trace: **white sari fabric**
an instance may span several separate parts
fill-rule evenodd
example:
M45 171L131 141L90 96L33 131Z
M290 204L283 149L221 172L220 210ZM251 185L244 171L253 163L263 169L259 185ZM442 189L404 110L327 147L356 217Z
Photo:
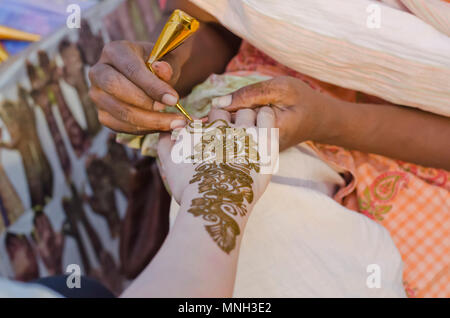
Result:
M427 22L407 11L401 10L378 1L366 0L235 0L190 0L195 4L216 17L224 26L276 60L297 71L329 83L374 95L395 103L418 108L450 117L450 37L429 24L430 19L438 21L442 25L448 24L450 17L449 10L450 4L439 0L433 0L432 3L442 2L433 15L428 14L430 6L417 8L423 1L401 0L409 9L428 17Z
M319 159L303 144L280 153L279 170L273 177L266 191L255 207L248 221L242 240L233 297L405 297L402 281L403 262L387 230L365 216L345 208L340 205L331 198L335 188L344 182L339 174ZM179 209L177 203L172 199L170 218L172 226Z

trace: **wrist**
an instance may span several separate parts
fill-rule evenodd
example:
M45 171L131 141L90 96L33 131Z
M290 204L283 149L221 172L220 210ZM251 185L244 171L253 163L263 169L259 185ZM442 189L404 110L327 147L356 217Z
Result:
M245 224L248 217L253 209L253 207L256 202L254 199L252 203L248 203L245 199L243 202L234 202L226 203L230 201L219 198L207 197L215 203L222 201L221 203L224 203L223 208L225 210L236 210L236 216L233 217L237 223L241 224ZM198 190L198 183L194 183L185 188L181 197L180 204L181 211L186 211L198 204L193 204L194 199L200 199L204 197L206 193L200 193ZM231 216L234 214L232 213L229 215ZM210 211L210 208L206 209Z
M347 102L335 98L319 92L313 92L316 94L315 101L316 101L311 108L315 108L310 110L311 114L310 122L313 123L309 140L321 143L329 143L334 144L334 141L339 140L345 132L346 123L343 122L347 118L343 112L345 110Z
M191 205L192 200L196 198L199 198L201 195L198 190L198 183L192 183L194 184L189 184L183 191L181 196L180 205L189 208Z

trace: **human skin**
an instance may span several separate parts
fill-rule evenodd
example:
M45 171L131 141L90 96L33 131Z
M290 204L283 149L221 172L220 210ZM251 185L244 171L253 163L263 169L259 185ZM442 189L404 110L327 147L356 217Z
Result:
M230 163L222 162L216 166L217 174L204 174L204 164L211 164L211 161L189 162L175 163L172 158L172 150L176 144L168 134L163 134L158 145L158 152L164 174L175 199L181 206L173 226L160 250L150 263L123 293L121 297L232 297L240 245L246 224L254 205L264 192L272 175L259 173L251 169L248 162ZM253 128L274 128L275 119L272 108L266 107L257 112L246 108L237 112L234 123L231 123L231 114L222 110L212 110L208 122L213 125L226 122L232 127ZM206 229L212 224L218 221L227 224L231 220L224 220L224 215L232 220L241 233L232 237L235 241L228 250ZM232 189L235 198L246 195L251 191L251 199L241 200L237 199L227 200L216 193L225 187ZM193 210L198 208L198 199L212 202L198 216ZM243 172L239 178L233 178L235 170ZM243 179L250 180L250 191ZM237 209L246 213L233 213ZM229 231L220 235L230 235ZM204 178L197 179L200 173Z
M282 77L242 89L239 94L246 98L233 99L233 107L225 109L235 111L240 108L253 107L270 104L274 106L277 124L280 129L280 148L284 149L297 143L308 140L386 156L431 167L450 169L450 148L447 141L450 135L450 119L415 109L393 105L360 104L341 101L315 91L301 81L286 77ZM93 86L90 91L91 97L98 106L100 122L116 131L137 134L142 134L154 131L166 131L184 124L184 118L180 114L156 113L165 108L164 104L174 105L179 96L176 91L183 96L212 73L221 73L235 52L238 42L235 37L217 24L213 17L196 7L183 1L168 1L168 12L177 7L183 9L203 22L201 28L184 44L169 54L164 62L155 62L153 67L160 79L147 70L144 60L153 46L148 43L114 42L106 46L99 63L92 68L90 75ZM231 98L223 98L229 103L222 103L222 108L231 103ZM280 97L286 94L290 96L281 100Z
M172 10L178 8L198 18L202 22L199 30L179 47L165 56L163 61L153 63L152 67L155 71L156 75L150 72L144 62L150 53L154 43L117 41L105 45L99 62L91 68L89 76L92 84L89 94L97 105L100 122L118 132L123 132L135 134L143 134L155 131L170 131L172 122L183 125L184 117L178 113L159 113L168 105L174 106L180 96L188 94L194 86L202 82L212 73L222 73L230 59L235 55L239 46L240 40L217 23L213 17L186 1L168 1L165 15L151 37L155 40Z
M428 166L450 170L450 149L448 142L450 135L450 118L437 115L412 108L393 105L354 103L343 101L310 89L305 83L298 79L288 76L284 76L244 87L230 95L219 97L212 104L232 112L244 108L253 108L269 104L274 108L277 122L275 126L280 127L280 149L282 150L306 140L310 140L322 143L336 145L369 153L377 153L393 158Z

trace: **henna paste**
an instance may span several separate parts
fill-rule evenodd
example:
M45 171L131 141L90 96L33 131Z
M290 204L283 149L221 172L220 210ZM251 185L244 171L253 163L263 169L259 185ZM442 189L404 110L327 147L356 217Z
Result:
M195 159L202 155L202 159L195 168L195 173L189 184L198 183L198 191L202 196L192 200L189 212L196 216L200 216L209 223L205 228L211 237L224 252L229 253L236 247L236 238L240 233L240 228L235 218L247 215L247 206L253 202L254 195L252 187L253 181L251 171L258 172L260 168L257 161L252 162L250 154L257 153L256 144L251 135L247 134L244 128L231 128L226 121L218 120L206 126L200 142L194 146L194 154L190 159Z

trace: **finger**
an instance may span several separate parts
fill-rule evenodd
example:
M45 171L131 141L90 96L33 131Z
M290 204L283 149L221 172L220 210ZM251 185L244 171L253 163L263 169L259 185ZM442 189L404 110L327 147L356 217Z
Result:
M112 95L126 103L145 109L152 110L154 102L145 92L130 81L111 66L106 64L96 64L91 69L89 73L90 80L92 85L91 92L96 88L103 90L109 94ZM95 97L91 96L91 97L95 102Z
M163 165L163 169L166 170L167 168L167 163L172 161L171 158L171 151L174 144L174 141L171 140L171 134L169 133L161 133L159 139L157 147L158 158L159 157Z
M155 101L153 105L153 110L156 111L161 111L165 109L166 107L166 105L157 101Z
M180 121L180 120L184 121L184 117L182 115L173 113L165 113L142 110L142 109L129 105L102 91L98 91L96 98L98 102L98 109L108 113L119 121L124 122L132 126L140 127L139 129L145 130L167 131L171 130L171 126L172 122Z
M157 61L152 64L153 71L154 70L156 75L161 79L166 82L169 82L171 79L173 74L173 70L171 65L167 62L163 61Z
M165 175L168 172L173 171L177 168L177 164L172 158L172 153L175 142L172 138L170 133L161 133L160 136L157 147L157 151L160 161L162 169Z
M140 129L140 128L118 120L114 117L108 113L102 110L98 110L98 117L101 124L119 133L127 133L135 135L142 135L147 134L152 132L153 131L142 129Z
M153 99L168 105L175 105L179 98L177 92L167 83L160 79L150 71L145 63L144 51L142 46L140 52L138 48L120 42L112 42L105 46L103 55L105 61L116 69L132 82L142 89L145 93Z
M208 115L208 122L210 123L214 122L218 120L224 120L228 122L230 122L231 117L230 113L224 110L216 109L213 108Z
M241 109L237 111L236 116L235 125L239 127L251 127L255 126L256 112L251 109Z
M225 109L229 111L235 111L244 108L254 108L263 105L267 105L280 102L284 99L289 98L292 93L290 89L290 84L289 80L281 77L276 78L246 86L228 95L213 99L212 104L216 107Z
M257 115L257 127L260 128L274 128L275 126L275 114L272 108L270 107L262 107L259 111Z

